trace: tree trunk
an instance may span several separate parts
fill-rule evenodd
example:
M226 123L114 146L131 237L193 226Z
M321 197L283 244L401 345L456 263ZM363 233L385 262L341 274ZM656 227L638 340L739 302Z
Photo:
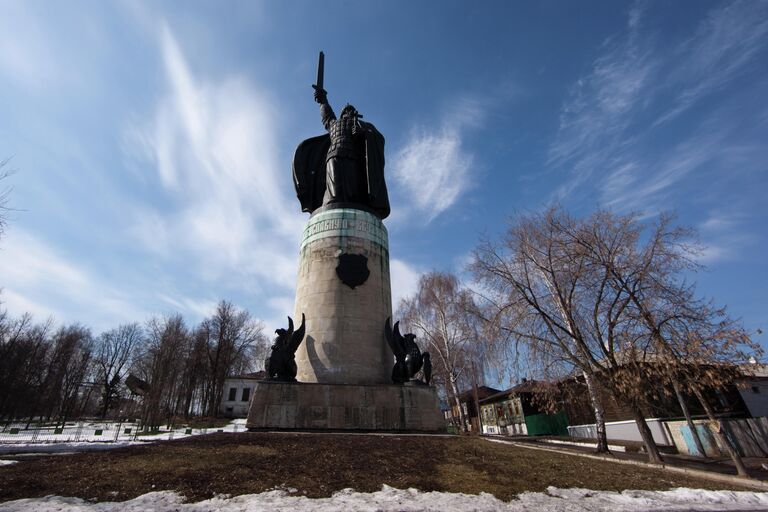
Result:
M693 422L689 409L682 394L679 383L676 378L672 377L671 379L674 390L678 401L686 420L686 422L691 432L697 450L700 456L706 458L707 456L702 442L699 436L696 426Z
M636 404L629 404L631 410L647 452L650 463L659 464L663 462L658 448L641 410Z
M112 388L111 390L111 385L107 384L103 386L104 397L103 398L103 405L101 413L101 419L104 420L108 413L111 400Z
M609 453L606 429L605 424L605 415L601 400L592 375L587 372L582 372L585 380L595 416L597 440L597 447L596 451L599 453Z
M748 473L741 457L725 434L722 422L718 421L715 416L713 410L708 402L701 392L695 385L692 390L704 409L710 422L714 428L711 429L725 447L737 470L739 476L744 477L748 477Z
M467 427L464 414L460 400L458 391L454 380L451 376L450 381L451 389L453 394L456 405L458 409L462 432L467 432Z
M475 363L473 359L471 367L472 367L473 385L473 395L474 405L478 419L478 434L481 435L483 434L483 429L482 416L480 412L480 409L478 393L478 388L476 372Z

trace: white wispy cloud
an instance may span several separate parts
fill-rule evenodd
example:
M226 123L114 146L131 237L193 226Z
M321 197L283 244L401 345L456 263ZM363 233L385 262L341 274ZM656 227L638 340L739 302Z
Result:
M626 162L618 162L616 152L632 144L625 134L633 121L631 114L643 102L643 96L657 63L643 43L640 35L642 11L636 7L629 12L626 34L608 39L602 46L602 53L593 62L590 72L581 78L572 86L562 107L557 135L549 148L548 165L554 167L566 167L570 169L569 179L556 192L557 197L564 197L584 182L594 173L605 167L617 167L624 170L623 180L628 180Z
M745 222L749 221L749 216L740 210L738 205L732 205L710 211L707 218L697 226L701 241L702 248L697 257L698 262L707 265L738 259L749 253L749 249L756 241L755 237L750 235L744 227Z
M62 100L65 94L91 90L98 76L96 62L103 56L102 51L112 51L107 29L96 20L93 9L82 9L36 2L3 2L0 20L0 74L6 81L22 87L28 92L35 93L55 91ZM89 52L82 52L83 47L89 48Z
M588 72L576 81L562 106L558 133L549 148L548 167L569 173L555 193L559 200L592 183L597 188L599 201L620 210L640 209L649 212L665 208L661 204L667 194L693 172L715 163L722 165L735 165L741 154L750 153L754 148L744 147L733 137L741 121L726 109L710 110L693 130L688 129L676 142L654 140L659 125L676 117L707 95L725 86L754 64L756 54L768 42L768 5L751 2L734 2L714 8L689 36L670 49L660 48L657 36L650 30L644 28L644 4L638 3L628 12L627 30L606 40Z
M706 96L720 89L726 84L747 70L755 55L765 45L768 34L768 4L764 2L747 2L741 1L726 5L712 11L691 37L679 45L671 58L680 64L670 68L670 75L665 78L670 84L683 83L683 88L676 96L675 102L671 109L660 116L655 125L666 122L676 117Z
M474 166L474 157L471 151L462 143L466 130L475 127L484 114L478 102L467 100L457 102L453 105L451 114L446 116L437 128L415 127L407 144L396 153L393 159L392 174L395 179L406 191L410 200L408 204L421 214L427 223L452 206L469 186L469 176Z
M723 245L716 245L713 243L708 243L703 246L696 255L696 261L703 265L710 265L731 259L734 255L733 249Z
M0 20L0 73L8 79L16 82L26 87L39 88L50 84L59 74L58 63L53 51L54 46L43 24L28 8L20 3L10 3L2 5L4 13Z
M419 279L424 272L402 260L396 259L392 259L390 263L390 273L392 292L392 300L393 312L397 310L402 299L406 298L413 295L417 292Z
M179 312L183 314L190 314L196 319L202 319L211 316L215 311L219 301L212 299L194 299L187 297L174 297L164 294L160 294L159 297L162 301L171 306L175 312Z
M599 187L603 203L619 211L640 210L651 211L664 209L658 205L673 187L696 170L714 161L728 159L723 150L728 132L711 128L708 123L687 139L668 150L660 151L657 156L623 164L616 169L609 171L603 184ZM715 115L712 121L720 117Z
M728 230L732 230L738 223L737 217L732 214L719 212L711 212L708 218L698 226L702 232L722 232Z
M291 175L278 164L276 132L278 120L268 94L241 77L235 76L213 79L193 74L178 43L167 26L160 32L160 43L168 86L167 95L161 99L151 120L143 126L127 127L125 141L131 158L142 151L151 164L164 196L161 201L136 207L134 235L148 251L164 255L168 260L188 265L201 276L239 289L255 292L260 289L293 286L296 274L298 241L304 221L288 191Z
M106 282L103 278L90 272L83 263L74 261L75 257L66 254L35 236L16 227L3 240L3 248L0 252L0 266L2 270L3 289L0 298L4 307L16 316L29 311L40 319L51 316L60 319L87 319L89 326L99 330L112 327L119 322L135 321L149 316L137 303L136 297L128 296L125 292Z

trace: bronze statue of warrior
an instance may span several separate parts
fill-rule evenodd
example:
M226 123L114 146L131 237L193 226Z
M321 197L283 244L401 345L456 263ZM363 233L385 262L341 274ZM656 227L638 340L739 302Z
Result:
M321 51L314 97L320 105L322 123L329 134L308 139L302 142L297 149L294 157L293 168L294 185L303 210L310 213L321 207L330 205L360 207L370 210L382 219L389 215L390 208L384 174L384 138L372 124L361 121L362 115L351 105L345 106L338 119L327 99L327 93L323 87L324 56Z
M342 202L365 204L367 200L365 192L365 149L364 130L360 121L360 115L352 105L346 105L337 119L331 107L328 103L324 91L316 91L315 96L320 103L321 115L323 123L330 136L330 145L326 159L326 188L323 200L323 205Z

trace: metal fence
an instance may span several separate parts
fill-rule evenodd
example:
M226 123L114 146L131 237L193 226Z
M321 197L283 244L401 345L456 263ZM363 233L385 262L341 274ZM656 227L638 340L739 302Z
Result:
M217 428L192 428L184 426L177 428L154 429L149 431L144 431L138 422L114 422L76 421L63 424L16 422L8 422L0 425L0 445L19 444L96 442L105 443L169 440L190 436L218 432L236 432L244 430L242 426L234 422L225 427Z

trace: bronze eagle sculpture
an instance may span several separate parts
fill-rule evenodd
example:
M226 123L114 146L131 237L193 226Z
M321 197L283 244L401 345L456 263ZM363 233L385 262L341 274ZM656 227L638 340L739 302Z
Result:
M298 330L294 332L294 324L292 318L288 316L289 325L287 330L280 328L275 331L277 335L271 348L272 352L265 362L265 369L269 379L275 381L292 382L296 382L297 366L295 360L295 353L299 346L304 336L305 330L305 317L302 313L302 321Z

